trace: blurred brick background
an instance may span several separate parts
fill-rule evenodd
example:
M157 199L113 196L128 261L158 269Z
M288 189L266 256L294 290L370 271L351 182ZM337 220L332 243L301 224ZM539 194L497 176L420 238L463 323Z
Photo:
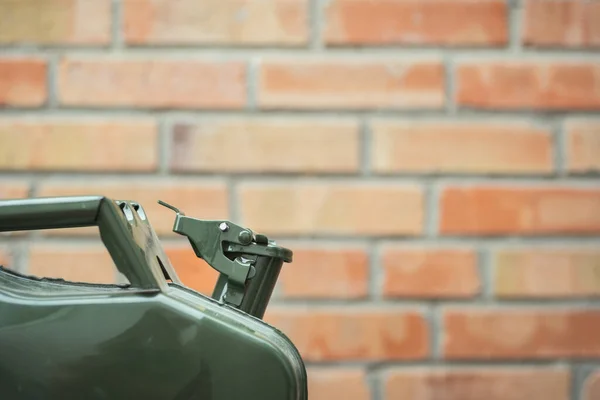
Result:
M185 284L209 294L216 275L195 258L187 243L171 233L172 212L155 204L160 198L199 218L226 218L269 235L295 251L295 262L285 267L266 318L293 338L309 368L311 399L512 400L600 400L600 5L600 1L504 0L0 0L0 198L96 193L141 201ZM115 272L93 229L2 235L0 257L9 267L34 274L90 281L115 281Z

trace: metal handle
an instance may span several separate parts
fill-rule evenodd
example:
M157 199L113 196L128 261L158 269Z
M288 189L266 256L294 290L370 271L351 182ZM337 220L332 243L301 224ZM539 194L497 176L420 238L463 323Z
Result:
M157 262L152 241L145 241L133 236L131 230L141 228L154 237L154 233L147 221L142 219L139 212L140 206L135 203L123 201L114 201L104 196L69 196L10 200L0 200L0 232L70 228L90 226L98 226L102 240L118 270L126 276L132 286L147 289L159 289L164 285L158 278L162 273L159 268L147 268L148 265L154 266Z

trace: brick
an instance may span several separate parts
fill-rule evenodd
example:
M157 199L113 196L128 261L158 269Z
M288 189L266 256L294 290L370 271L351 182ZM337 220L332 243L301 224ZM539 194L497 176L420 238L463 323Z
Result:
M467 62L457 65L457 91L456 100L459 107L498 110L600 110L600 92L596 89L600 84L600 63L580 61L547 62L537 61L494 61L490 62Z
M531 187L519 186L451 186L442 191L440 205L441 215L439 228L441 233L447 235L498 235L517 234L521 235L596 234L600 232L600 190L592 188L578 188L562 186Z
M10 253L6 248L0 247L0 266L1 266L5 268L11 268L13 261L13 259Z
M197 2L193 0L174 1L164 0L125 0L123 5L124 25L124 37L126 42L132 44L237 45L279 45L286 46L306 44L308 40L308 2L304 0L282 0L268 1L258 0L244 1L240 0L232 1L208 0Z
M0 15L0 44L10 45L21 44L57 45L61 44L74 45L102 45L109 44L111 40L111 0L46 0L41 2L36 0L4 0L2 6L2 15Z
M364 298L368 295L369 263L368 255L365 248L345 247L338 246L334 248L300 247L294 245L290 247L294 253L293 263L284 264L278 280L278 290L284 298L318 298L325 299L330 298L349 299Z
M380 45L401 44L424 45L482 45L497 46L506 44L508 40L508 19L506 2L498 0L487 0L475 2L466 0L448 1L388 0L375 2L367 0L334 0L327 6L325 36L326 43L333 45Z
M216 120L204 121L194 124L179 123L174 126L171 138L171 169L175 171L215 171L255 173L273 172L282 173L313 173L317 172L332 173L342 173L357 172L359 168L359 127L357 121L260 118L241 120Z
M73 281L104 283L116 283L116 277L119 272L111 259L107 249L101 243L82 246L65 246L35 245L31 251L30 258L29 273L39 276L61 278ZM203 260L196 257L191 247L185 242L186 246L167 244L162 245L166 254L177 273L183 284L206 295L211 294L219 274ZM0 266L2 263L1 252L0 254Z
M440 109L444 104L444 72L442 64L438 61L413 61L386 59L381 60L339 59L309 59L279 60L265 60L260 67L258 89L258 106L264 109L308 109L312 110L333 109L368 109L385 108L400 109L415 108Z
M186 286L207 296L212 295L219 273L204 261L204 260L197 258L192 248L186 241L184 245L179 246L168 244L162 244L165 252L182 283Z
M8 182L0 184L0 199L23 199L29 197L29 192L30 188L28 184L23 183L19 182L11 183Z
M385 399L389 400L396 399L427 400L441 399L446 400L528 400L533 399L556 400L570 400L570 374L567 368L538 368L528 367L508 368L504 367L494 368L478 368L468 367L450 368L430 368L392 369L387 375L384 385Z
M582 400L595 400L600 398L600 371L593 371L586 379L583 385L582 392Z
M19 107L32 108L42 106L45 102L48 96L46 83L47 65L45 61L39 59L29 58L0 58L0 107Z
M332 182L327 183L310 180L299 180L291 183L263 182L254 182L241 185L239 191L241 212L243 223L267 234L286 235L321 234L362 235L418 235L423 232L424 216L423 194L419 186L397 185L388 183Z
M592 249L539 249L529 248L527 249L503 249L498 251L493 255L495 276L494 284L496 296L504 298L570 298L600 296L600 251Z
M359 369L343 367L339 368L307 367L308 385L308 391L311 400L329 400L333 398L337 398L347 400L371 400L369 387L366 381L366 375L364 371Z
M172 230L175 216L173 212L165 207L158 204L158 200L162 200L177 207L187 215L202 219L229 219L229 214L227 189L225 183L193 180L174 180L164 181L156 179L145 182L134 181L98 180L93 183L80 180L47 180L41 184L38 193L39 197L59 196L101 195L114 199L125 199L139 202L144 209L153 228L160 235L176 235ZM82 234L81 229L71 228L67 230L59 230L67 234ZM58 229L50 232L58 233ZM88 232L88 228L83 228Z
M54 244L35 244L30 249L27 273L38 277L59 278L74 282L99 283L107 284L116 283L119 272L106 248L95 245L80 245L58 246Z
M234 61L163 59L159 60L124 58L71 59L62 59L58 68L58 100L64 106L93 107L122 107L164 109L176 108L187 109L240 109L245 105L246 99L245 76L245 67L242 62Z
M443 323L445 335L443 346L443 354L446 359L459 359L488 360L492 359L521 360L525 359L544 360L559 358L584 359L600 356L600 343L597 339L600 334L600 312L595 310L543 309L544 308L494 309L489 307L478 309L454 309L446 310L443 315Z
M383 293L385 297L461 298L472 297L479 293L480 287L477 265L477 255L473 250L465 249L438 248L434 249L390 245L383 248L382 255L382 265L384 273Z
M565 124L566 163L567 170L572 173L587 173L600 172L600 121L571 120Z
M265 321L279 329L293 341L305 361L311 362L324 361L355 361L416 360L427 358L429 351L428 325L422 315L416 312L403 310L375 309L332 308L288 309L270 307L265 315Z
M595 1L579 0L527 0L525 4L522 30L523 34L522 41L526 46L545 47L556 47L579 48L600 46L600 3Z
M158 165L157 130L155 123L151 121L114 121L110 122L73 120L46 120L0 119L0 169L16 171L49 171L53 170L72 171L155 171ZM37 148L44 151L33 151Z
M545 174L553 171L553 146L550 132L527 124L513 123L437 122L429 122L386 120L375 120L372 125L372 137L373 143L371 157L373 171L380 173L452 173L497 174Z

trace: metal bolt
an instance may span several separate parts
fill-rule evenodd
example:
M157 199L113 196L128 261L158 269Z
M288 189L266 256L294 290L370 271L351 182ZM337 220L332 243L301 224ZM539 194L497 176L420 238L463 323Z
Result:
M223 232L225 232L229 230L229 225L224 222L223 222L219 225L219 229Z
M250 231L244 230L239 233L238 238L239 242L243 245L245 245L250 244L252 240L252 235Z

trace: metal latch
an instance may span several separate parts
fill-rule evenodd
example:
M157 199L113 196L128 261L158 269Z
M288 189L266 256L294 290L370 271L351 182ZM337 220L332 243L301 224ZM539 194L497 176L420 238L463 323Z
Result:
M271 259L279 259L279 269L283 261L292 262L292 252L288 250L277 246L264 235L256 234L251 230L225 220L202 220L186 216L178 209L164 202L159 200L158 203L176 212L176 216L173 227L173 231L187 237L197 257L206 261L209 265L220 273L219 279L222 283L215 290L212 297L239 308L246 301L244 297L248 288L248 284L257 274L257 265L272 265ZM274 280L267 285L262 284L260 291L264 287L275 286ZM273 275L272 271L268 274L260 274L261 277ZM276 280L279 270L277 270L274 279ZM266 301L271 296L269 291ZM261 257L263 262L258 262ZM268 262L264 262L266 257ZM263 292L261 297L265 297Z

